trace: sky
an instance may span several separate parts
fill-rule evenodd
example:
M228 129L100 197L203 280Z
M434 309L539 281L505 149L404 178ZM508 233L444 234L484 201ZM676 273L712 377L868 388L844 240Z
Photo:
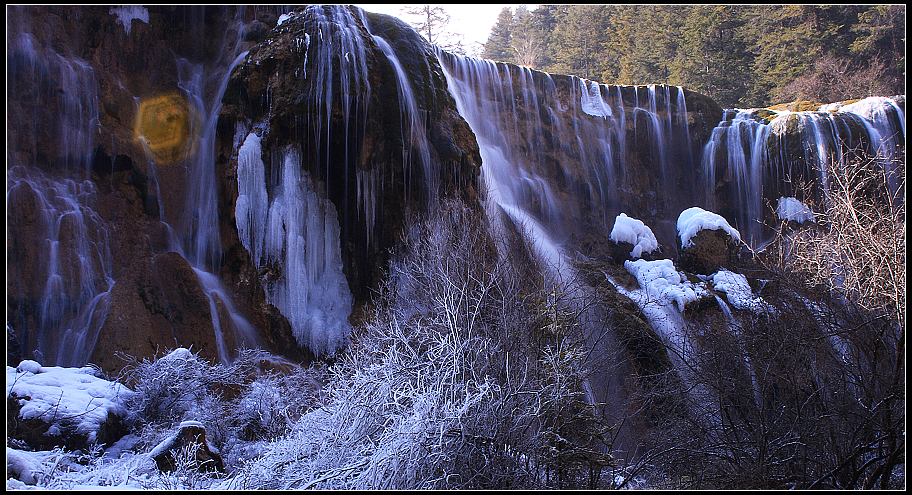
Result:
M516 8L519 4L435 4L444 8L450 16L449 30L463 36L465 46L468 52L472 53L486 41L489 33L496 21L498 15L504 7ZM389 14L408 21L408 16L402 14L401 9L407 4L354 4L369 12ZM538 5L525 4L531 11Z

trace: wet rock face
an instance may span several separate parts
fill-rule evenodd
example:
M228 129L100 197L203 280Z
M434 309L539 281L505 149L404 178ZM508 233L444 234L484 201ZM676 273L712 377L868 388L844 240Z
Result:
M208 304L188 263L170 250L169 234L164 219L177 229L187 193L189 165L183 163L153 165L136 136L135 122L144 102L163 97L187 99L178 83L193 63L215 68L224 63L226 48L241 36L253 40L262 35L262 24L275 23L275 8L153 6L138 9L139 16L121 18L112 6L9 8L9 136L8 167L22 166L21 180L7 192L12 243L8 248L12 270L6 303L17 342L13 359L31 358L39 345L38 334L50 326L42 320L51 283L48 239L59 222L58 270L64 279L64 316L76 318L78 310L87 306L86 285L91 282L97 294L107 288L107 275L113 279L108 316L97 335L98 346L90 359L113 373L125 363L114 354L119 351L141 358L179 344L192 345L208 357L216 356ZM255 282L226 287L231 292L244 292L236 305L263 334L264 345L271 350L291 349L287 355L306 360L306 355L293 346L287 321L272 307L263 303L262 289ZM87 225L90 252L110 250L111 269L102 269L102 263L81 262L76 258L81 224ZM227 256L228 269L244 274L244 259ZM70 191L67 180L91 194L55 193L53 188ZM187 121L200 118L196 107L184 104L175 107L191 109ZM213 81L203 80L204 92L211 95ZM77 197L78 207L65 205ZM80 223L71 210L85 217Z
M239 245L234 208L237 197L237 145L255 126L261 135L266 177L281 172L282 156L290 146L301 151L303 170L335 207L341 230L341 248L345 274L356 302L365 302L379 281L389 248L396 242L407 215L424 212L435 204L431 199L455 194L476 204L475 182L481 162L473 133L458 114L431 46L402 22L387 16L360 13L357 9L326 6L301 9L267 34L234 72L225 95L218 130L218 144L223 243L226 250ZM439 182L434 186L419 162L417 152L403 153L411 137L403 129L405 118L399 97L397 72L371 35L383 36L395 52L409 80L429 145L430 163L439 166Z

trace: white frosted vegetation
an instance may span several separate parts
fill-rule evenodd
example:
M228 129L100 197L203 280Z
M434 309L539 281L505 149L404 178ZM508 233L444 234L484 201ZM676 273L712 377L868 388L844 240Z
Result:
M270 266L279 268L280 276L265 282L267 299L276 306L289 321L297 341L318 354L331 354L343 344L350 330L347 318L351 311L352 299L342 267L339 224L334 206L317 192L309 175L303 172L299 153L292 149L286 151L280 174L267 187L260 146L260 137L252 132L245 140L239 151L238 180L239 195L236 206L236 221L242 243L251 254L258 268Z
M617 243L624 242L631 244L634 246L630 254L631 257L637 258L641 257L643 253L648 253L658 249L658 242L652 230L641 221L637 219L629 217L623 212L616 217L613 229L610 234L609 239Z
M680 214L677 223L677 231L680 238L682 247L686 248L693 245L692 238L702 230L722 230L729 234L736 241L740 241L741 238L739 232L735 229L721 216L717 214L698 207L693 207L685 210Z
M794 221L798 223L815 222L813 211L807 205L793 197L780 197L777 204L776 214L781 220L790 221Z

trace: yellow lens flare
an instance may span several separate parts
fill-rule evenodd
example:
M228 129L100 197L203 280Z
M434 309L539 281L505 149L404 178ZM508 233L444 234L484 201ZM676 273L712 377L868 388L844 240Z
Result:
M169 164L184 160L191 154L194 141L192 135L194 128L194 113L186 100L181 94L172 93L144 99L140 103L134 128L134 137L143 144L157 164Z

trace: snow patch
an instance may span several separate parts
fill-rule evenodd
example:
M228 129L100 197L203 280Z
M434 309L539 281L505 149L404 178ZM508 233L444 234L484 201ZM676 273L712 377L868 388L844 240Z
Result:
M41 365L35 361L31 360L23 360L16 368L17 372L23 373L28 372L35 374L40 373Z
M798 223L811 222L815 222L813 211L807 205L793 197L780 197L778 203L776 212L779 218L786 221L794 221Z
M630 254L631 257L637 258L641 257L643 253L648 253L658 249L658 242L652 230L641 221L637 219L629 217L624 213L622 213L616 217L614 226L609 237L610 240L616 243L626 242L634 246Z
M677 223L677 229L683 249L693 245L692 239L700 230L717 230L721 229L728 233L735 241L740 241L741 238L739 232L735 229L721 216L717 214L698 207L693 207L685 210L680 214Z
M277 27L282 25L283 23L292 18L292 14L290 13L286 13L280 15L277 22Z
M641 288L645 290L649 299L664 304L672 302L676 305L679 311L683 313L686 305L709 294L703 283L694 284L686 280L675 268L671 260L664 259L653 261L640 260L632 261L625 261L624 268L636 278Z
M51 452L33 452L23 451L7 447L6 451L7 457L7 469L8 475L27 485L36 485L39 477L42 472L42 464L44 460Z
M114 15L118 18L118 22L123 26L127 35L130 35L133 20L137 20L149 24L149 13L147 9L139 5L130 5L128 6L124 6L112 8L109 10L109 14Z
M119 383L111 382L95 376L96 370L91 367L74 368L52 367L42 367L33 361L25 361L17 368L7 367L7 396L16 393L21 410L18 416L23 419L39 419L50 424L48 435L59 435L74 428L77 434L85 435L90 443L96 440L98 430L107 419L109 414L122 415L126 412L123 404L134 392Z
M713 288L717 291L725 294L728 301L734 308L742 310L761 311L767 308L768 304L760 298L754 296L751 288L745 276L741 274L735 273L725 270L720 270L712 276Z

